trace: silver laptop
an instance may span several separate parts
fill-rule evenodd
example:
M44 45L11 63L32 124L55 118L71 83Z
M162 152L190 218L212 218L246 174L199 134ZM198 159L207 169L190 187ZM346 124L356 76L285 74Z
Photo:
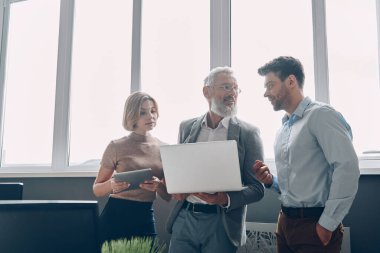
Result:
M161 156L167 189L169 193L184 193L207 192L215 192L238 191L243 190L237 148L237 144L235 140L229 140L227 141L203 142L172 145L165 145L160 147Z

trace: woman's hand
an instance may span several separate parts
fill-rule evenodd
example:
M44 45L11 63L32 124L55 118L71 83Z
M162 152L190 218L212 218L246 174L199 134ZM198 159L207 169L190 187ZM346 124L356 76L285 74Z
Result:
M119 193L129 188L130 184L127 182L116 182L112 177L111 182L112 193L115 194Z
M163 183L157 177L153 176L151 180L144 181L144 183L139 184L140 188L150 191L155 192L160 189L163 188Z
M140 187L141 188L149 191L156 192L161 196L161 198L167 201L169 201L171 200L171 196L167 191L164 177L162 180L161 178L161 180L154 176L153 175L152 180L145 181L145 182L139 185Z

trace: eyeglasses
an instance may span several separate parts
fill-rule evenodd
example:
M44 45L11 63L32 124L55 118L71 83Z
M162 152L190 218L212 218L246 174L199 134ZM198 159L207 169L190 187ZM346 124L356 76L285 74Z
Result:
M208 87L215 87L221 89L222 89L227 92L229 92L233 91L237 93L238 94L242 93L241 92L241 89L236 86L234 86L230 84L221 84L223 85L214 86L212 85Z

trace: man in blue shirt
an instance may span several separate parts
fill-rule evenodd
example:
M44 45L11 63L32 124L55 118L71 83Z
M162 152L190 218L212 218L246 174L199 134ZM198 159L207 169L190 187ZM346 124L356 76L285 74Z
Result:
M258 69L258 73L265 78L265 95L271 103L275 111L284 110L286 113L282 120L282 125L277 134L275 141L275 159L277 171L277 177L272 174L266 164L258 160L253 167L256 176L266 187L274 190L280 194L281 208L278 220L277 232L277 247L279 253L290 252L340 252L343 235L343 227L341 222L349 210L357 192L359 175L358 159L352 144L352 133L350 127L341 114L328 105L313 101L303 95L304 75L303 67L299 60L292 57L279 57Z

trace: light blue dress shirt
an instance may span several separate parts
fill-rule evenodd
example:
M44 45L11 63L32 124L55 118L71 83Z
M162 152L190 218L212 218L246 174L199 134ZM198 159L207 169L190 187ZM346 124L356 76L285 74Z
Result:
M350 127L341 114L328 105L312 101L306 96L289 118L286 114L283 119L283 125L277 134L274 147L275 151L275 159L277 170L277 177L271 187L280 193L280 200L283 206L290 207L325 207L324 211L319 220L319 224L332 232L341 222L350 209L358 188L358 179L360 175L357 156L352 143L352 133Z

